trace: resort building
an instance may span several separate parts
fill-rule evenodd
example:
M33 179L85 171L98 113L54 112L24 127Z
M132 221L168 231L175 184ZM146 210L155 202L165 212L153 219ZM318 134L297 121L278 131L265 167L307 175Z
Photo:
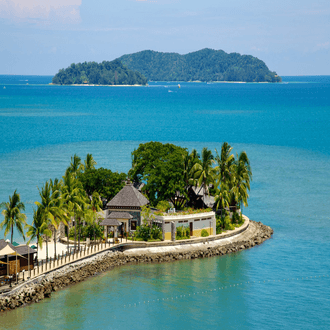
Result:
M137 227L141 225L141 210L142 206L149 204L149 200L140 192L134 187L132 183L128 180L125 186L118 192L116 196L107 203L104 216L105 224L107 219L113 219L115 214L117 221L122 222L122 226L119 230L126 232L135 231Z
M180 215L168 213L169 214L161 216L157 215L155 218L154 222L162 226L163 232L163 236L165 240L172 240L173 229L175 233L176 228L181 226L190 228L190 236L195 237L201 237L201 233L204 228L207 231L209 235L216 235L216 223L215 212L211 211L212 212L191 213L193 214Z

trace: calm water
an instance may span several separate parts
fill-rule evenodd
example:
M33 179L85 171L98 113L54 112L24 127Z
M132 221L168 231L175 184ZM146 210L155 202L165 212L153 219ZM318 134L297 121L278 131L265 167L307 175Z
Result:
M140 142L154 140L176 143L190 149L206 147L219 150L223 141L228 141L234 148L234 153L246 149L251 161L254 176L248 208L243 211L251 218L271 226L275 230L274 237L257 248L224 257L157 265L128 266L116 269L54 294L51 299L0 315L0 329L87 329L98 328L121 329L171 328L222 329L328 329L330 320L330 260L330 219L329 215L330 193L330 77L284 77L284 84L181 84L181 90L174 84L164 82L154 83L150 87L132 88L46 86L52 77L14 76L0 76L0 200L5 202L16 187L27 207L28 221L32 221L32 203L38 199L37 186L41 186L47 179L61 176L75 152L83 158L91 152L100 166L126 172L130 167L130 153Z

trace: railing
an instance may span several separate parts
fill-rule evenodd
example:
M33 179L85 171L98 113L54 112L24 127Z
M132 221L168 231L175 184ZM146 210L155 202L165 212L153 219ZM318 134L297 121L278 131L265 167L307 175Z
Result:
M115 246L119 245L119 242L116 243L114 239L97 243L92 245L86 246L81 245L80 248L68 247L68 250L66 252L62 251L62 254L59 254L55 257L46 258L45 260L41 260L36 262L31 266L30 270L25 270L18 273L6 276L7 280L3 285L3 287L8 287L8 290L17 286L24 283L28 280L33 279L41 275L65 266L69 264L83 259L86 257L91 256Z

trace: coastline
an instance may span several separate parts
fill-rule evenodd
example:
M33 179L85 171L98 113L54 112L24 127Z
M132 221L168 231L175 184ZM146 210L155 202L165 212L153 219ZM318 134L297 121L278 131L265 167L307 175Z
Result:
M17 287L10 292L0 295L0 312L6 311L32 303L37 302L51 296L51 292L55 292L68 286L85 280L100 273L122 265L132 265L142 263L159 263L226 255L230 253L237 252L259 245L272 236L273 230L269 227L264 225L260 222L255 222L250 220L249 225L246 230L234 236L230 236L218 241L216 240L191 244L156 247L136 248L122 252L118 251L105 251L98 254L62 267L61 268L39 276L28 282Z

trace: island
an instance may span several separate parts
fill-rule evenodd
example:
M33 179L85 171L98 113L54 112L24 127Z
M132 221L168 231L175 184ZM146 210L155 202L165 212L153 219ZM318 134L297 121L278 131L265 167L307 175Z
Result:
M142 74L150 81L191 81L214 82L220 81L241 82L281 82L281 78L274 72L270 71L265 63L261 60L250 55L241 55L237 53L227 53L222 50L215 50L206 48L201 50L183 55L176 53L169 53L146 50L139 52L122 56L117 59L127 66L129 69L138 71Z
M104 61L101 63L92 62L76 63L71 64L68 68L59 70L59 72L52 78L52 84L61 85L147 85L147 79L141 73L128 68L122 64L118 59L113 61Z
M173 144L150 141L139 145L132 153L132 167L127 174L96 167L97 163L91 154L87 154L84 162L75 153L63 177L49 180L39 189L40 201L36 201L31 225L26 223L25 206L16 190L7 202L0 203L4 220L0 223L0 227L5 229L5 236L10 233L11 241L0 240L0 313L49 297L55 291L116 267L154 262L158 263L228 255L257 246L272 236L273 230L259 222L251 220L243 214L243 206L248 206L249 191L253 173L245 150L234 156L231 146L226 142L222 144L220 153L215 149L215 155L205 146L199 154L195 148L191 151ZM24 237L28 238L27 244L18 244L12 240L14 228ZM28 247L32 239L37 246Z

